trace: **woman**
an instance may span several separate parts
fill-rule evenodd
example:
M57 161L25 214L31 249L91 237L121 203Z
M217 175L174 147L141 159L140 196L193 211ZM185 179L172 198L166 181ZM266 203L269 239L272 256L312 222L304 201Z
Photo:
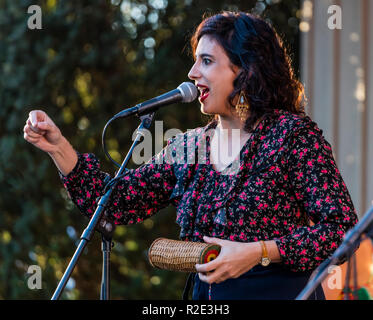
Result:
M172 138L161 152L136 170L130 170L114 191L107 211L116 224L137 224L171 203L177 208L177 222L181 228L180 236L181 240L200 241L219 244L222 248L220 255L211 262L196 266L199 275L194 278L193 299L294 299L305 286L312 271L338 247L344 235L357 221L357 216L347 189L334 161L330 145L323 137L322 132L310 118L304 115L304 97L302 85L295 79L286 50L276 32L262 19L246 13L223 12L203 20L191 40L195 62L188 75L195 83L201 92L199 99L202 113L216 116L206 126ZM76 152L53 122L43 111L31 111L24 130L25 139L50 155L58 168L62 180L72 199L83 213L90 216L97 205L96 198L102 194L104 180L108 175L100 170L99 162L94 155ZM186 148L188 157L198 155L197 163L168 160L183 159ZM325 299L320 286L310 298ZM235 130L240 130L240 136L232 143L230 138L234 136ZM224 143L228 145L228 150L219 147Z

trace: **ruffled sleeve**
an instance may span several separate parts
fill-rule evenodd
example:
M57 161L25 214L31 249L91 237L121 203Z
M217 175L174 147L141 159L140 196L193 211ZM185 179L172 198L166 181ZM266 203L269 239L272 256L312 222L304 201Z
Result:
M314 224L297 228L291 233L277 239L276 242L284 265L288 266L292 271L300 271L313 270L324 260L332 254L341 243L346 232L356 224L358 219L348 191L335 162L330 144L322 137L322 131L309 128L302 128L295 133L292 140L287 159L288 179L301 210Z

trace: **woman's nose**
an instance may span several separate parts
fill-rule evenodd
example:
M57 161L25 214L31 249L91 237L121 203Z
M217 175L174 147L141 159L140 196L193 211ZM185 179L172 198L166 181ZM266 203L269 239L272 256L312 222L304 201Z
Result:
M188 74L189 79L194 80L196 80L199 76L200 78L200 73L198 69L197 64L195 63L190 70Z

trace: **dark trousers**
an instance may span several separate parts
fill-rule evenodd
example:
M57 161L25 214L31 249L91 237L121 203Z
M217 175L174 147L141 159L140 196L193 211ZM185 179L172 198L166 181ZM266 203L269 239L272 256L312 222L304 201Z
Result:
M294 300L306 285L312 272L293 272L275 263L265 267L258 265L238 278L234 279L230 279L218 284L215 283L211 285L211 300ZM194 276L193 300L209 300L209 286L207 283L200 281L198 274ZM321 285L311 295L308 300L326 300Z

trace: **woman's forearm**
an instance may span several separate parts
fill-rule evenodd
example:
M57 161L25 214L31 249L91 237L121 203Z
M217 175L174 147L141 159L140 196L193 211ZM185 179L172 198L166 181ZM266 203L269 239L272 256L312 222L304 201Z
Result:
M68 142L66 138L63 138L63 140L61 144L56 149L56 151L50 152L48 152L48 153L61 173L66 176L67 175L72 171L76 164L78 160L78 158L76 152L69 142Z

